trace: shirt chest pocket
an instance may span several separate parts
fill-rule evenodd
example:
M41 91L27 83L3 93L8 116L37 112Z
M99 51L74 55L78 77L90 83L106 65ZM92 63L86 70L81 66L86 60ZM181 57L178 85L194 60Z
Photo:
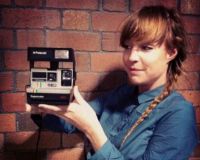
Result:
M138 128L138 131L140 132L135 131L137 132L133 133L130 139L132 139L133 143L141 147L145 147L146 148L145 146L147 146L153 135L155 127L155 125L153 125L146 128L144 128L140 130L140 128Z
M121 113L116 113L115 111L115 113L111 115L106 119L105 123L107 131L110 136L115 136L121 132L127 124L128 118L127 116Z
M136 137L133 133L127 140L126 145L127 151L126 156L127 154L127 159L136 159L142 155L143 155L146 150L153 134L153 130L152 129L148 129L146 130L145 130L140 134L137 136Z

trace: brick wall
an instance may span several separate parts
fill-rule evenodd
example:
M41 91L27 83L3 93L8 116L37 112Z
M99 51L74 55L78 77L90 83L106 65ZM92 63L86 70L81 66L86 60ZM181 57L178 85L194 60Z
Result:
M27 60L27 54L26 50L28 46L37 47L71 47L75 49L77 68L77 79L76 83L79 87L82 93L88 100L110 89L115 87L126 80L126 76L122 70L121 52L122 50L118 45L120 25L124 18L134 10L148 4L162 4L169 7L175 7L182 13L188 34L188 37L191 41L190 54L185 64L188 75L181 77L177 86L180 92L190 101L194 104L196 111L198 128L200 132L200 64L200 0L96 0L1 0L0 23L0 160L35 159L35 147L38 135L37 126L30 120L30 114L26 113L24 105L26 98L24 90L25 85L29 84L29 64ZM39 147L39 159L62 160L62 159L73 160L83 159L83 148L82 135L78 134L73 134L69 135L57 133L53 133L48 131L43 131ZM189 160L200 160L200 144L198 146Z

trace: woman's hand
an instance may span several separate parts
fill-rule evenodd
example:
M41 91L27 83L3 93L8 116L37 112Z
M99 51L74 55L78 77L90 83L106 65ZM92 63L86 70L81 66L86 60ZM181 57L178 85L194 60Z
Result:
M107 141L107 138L103 130L94 110L92 108L83 98L79 92L78 88L76 85L74 88L74 95L76 102L73 102L68 105L70 106L58 106L43 104L39 104L38 108L41 112L48 113L58 116L63 119L69 122L77 128L83 132L84 132L92 144L94 149L97 150ZM29 108L31 107L27 105L28 109Z

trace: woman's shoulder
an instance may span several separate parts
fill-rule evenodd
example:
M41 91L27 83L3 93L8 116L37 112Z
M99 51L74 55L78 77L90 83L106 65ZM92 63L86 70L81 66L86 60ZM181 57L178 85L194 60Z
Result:
M179 105L177 104L187 106L190 107L188 106L192 107L193 106L192 102L188 101L182 94L177 91L172 91L172 92L166 99L166 100L171 102L172 105Z
M189 114L193 115L194 113L194 108L193 103L187 100L183 95L176 91L173 91L166 99L161 102L160 109L163 108L166 112L174 114L177 113L175 114L186 115L191 115Z

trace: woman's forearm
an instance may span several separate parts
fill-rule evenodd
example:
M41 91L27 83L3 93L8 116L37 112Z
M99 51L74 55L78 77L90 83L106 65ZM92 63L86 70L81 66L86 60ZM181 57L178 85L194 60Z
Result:
M99 122L98 120L97 126L96 124L93 128L88 129L86 133L85 133L87 137L90 141L90 142L92 145L94 150L96 151L100 149L106 142L107 141L107 137L104 131Z

